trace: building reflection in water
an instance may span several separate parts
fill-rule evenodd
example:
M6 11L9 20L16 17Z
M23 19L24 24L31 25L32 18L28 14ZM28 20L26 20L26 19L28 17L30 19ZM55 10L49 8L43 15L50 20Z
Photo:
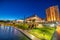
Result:
M56 30L52 38L52 40L60 40L60 25L57 25L56 28Z
M18 30L18 29L13 28L15 27L7 26L2 26L4 25L0 26L0 40L23 40L21 39L26 38L26 40L31 40L28 38L19 31Z
M60 25L57 25L57 30L56 28L57 36L57 40L60 40Z

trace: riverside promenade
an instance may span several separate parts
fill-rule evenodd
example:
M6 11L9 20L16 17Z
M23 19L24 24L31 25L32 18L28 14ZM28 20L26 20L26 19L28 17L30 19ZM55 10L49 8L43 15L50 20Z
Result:
M27 30L21 30L23 29L15 28L18 29L20 31L29 38L31 39L29 40L40 40L40 39L27 32Z

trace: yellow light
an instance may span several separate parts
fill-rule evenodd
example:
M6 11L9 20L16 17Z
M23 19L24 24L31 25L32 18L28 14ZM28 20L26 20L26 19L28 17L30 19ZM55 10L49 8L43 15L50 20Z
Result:
M60 33L60 25L58 25L56 30L59 35Z
M48 20L49 21L51 21L49 17Z

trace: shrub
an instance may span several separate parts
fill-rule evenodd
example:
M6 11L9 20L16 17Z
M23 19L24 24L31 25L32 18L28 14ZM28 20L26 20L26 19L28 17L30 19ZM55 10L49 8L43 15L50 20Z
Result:
M18 28L24 29L28 29L28 24L24 23L26 24L22 24L18 25Z

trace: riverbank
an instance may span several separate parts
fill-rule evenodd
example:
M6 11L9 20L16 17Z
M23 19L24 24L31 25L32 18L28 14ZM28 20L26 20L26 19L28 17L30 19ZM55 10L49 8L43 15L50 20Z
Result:
M40 39L36 37L29 33L28 32L27 30L23 30L19 28L15 27L17 29L23 33L23 34L29 38L31 39L29 40L40 40Z
M7 26L11 26L18 30L27 37L31 40L41 40L37 38L36 37L29 33L27 32L29 31L21 29L16 26L12 24L7 24L3 23L5 24L0 24L1 25Z
M7 24L3 24L6 26L11 26L17 29L18 30L26 36L31 40L40 40L41 38L44 39L50 40L55 30L55 27L49 27L51 26L47 27L49 26L45 26L42 28L38 28L28 29L27 30L28 26L27 24L11 24L13 25Z

